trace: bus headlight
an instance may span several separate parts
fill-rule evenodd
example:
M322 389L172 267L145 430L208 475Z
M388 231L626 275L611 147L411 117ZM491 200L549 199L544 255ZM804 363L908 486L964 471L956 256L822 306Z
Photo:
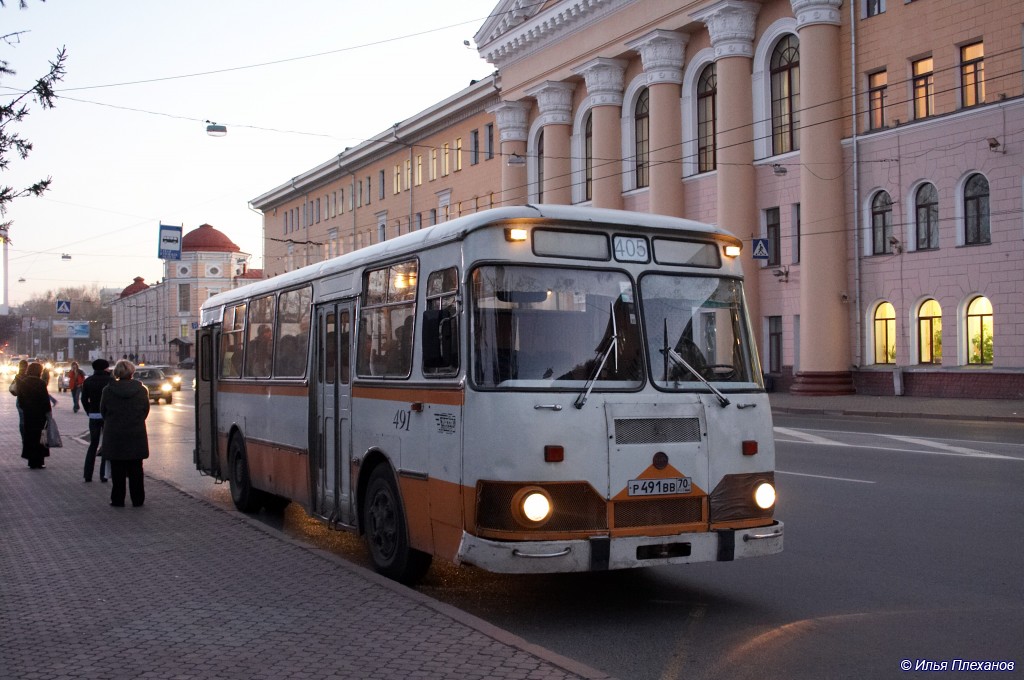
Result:
M553 508L551 499L547 492L539 487L527 487L519 490L513 497L512 502L514 516L525 526L533 528L542 525L550 519Z
M762 509L767 509L773 506L776 500L776 493L772 484L765 482L756 487L754 494L754 500L758 507Z

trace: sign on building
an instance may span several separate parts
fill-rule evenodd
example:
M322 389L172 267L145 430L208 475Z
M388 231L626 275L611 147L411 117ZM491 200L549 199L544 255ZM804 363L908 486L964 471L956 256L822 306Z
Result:
M165 260L181 260L182 226L162 225L159 226L159 238L158 257Z
M769 239L763 238L759 239L753 239L753 251L752 255L753 259L764 260L769 260L770 244Z

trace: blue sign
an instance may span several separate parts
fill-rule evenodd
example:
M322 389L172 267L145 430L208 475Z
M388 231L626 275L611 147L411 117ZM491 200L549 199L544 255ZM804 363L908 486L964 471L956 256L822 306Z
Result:
M181 260L182 227L161 224L159 227L159 236L158 257L167 260Z
M753 239L752 246L753 244L753 251L752 255L753 259L762 260L769 260L769 239L763 238L761 239Z
M71 301L58 299L56 302L56 314L62 314L69 315L71 311Z

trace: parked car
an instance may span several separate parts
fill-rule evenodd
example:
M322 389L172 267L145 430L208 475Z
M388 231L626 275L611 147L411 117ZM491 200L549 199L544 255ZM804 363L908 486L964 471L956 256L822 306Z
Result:
M182 375L178 369L167 365L150 365L148 364L144 367L159 369L171 381L175 391L180 391L182 386Z
M194 358L190 357L179 362L178 367L179 369L183 369L190 370L195 368L195 362Z
M173 394L174 388L172 383L159 368L147 367L138 368L133 377L147 387L151 401L158 404L161 398L168 404L173 403Z

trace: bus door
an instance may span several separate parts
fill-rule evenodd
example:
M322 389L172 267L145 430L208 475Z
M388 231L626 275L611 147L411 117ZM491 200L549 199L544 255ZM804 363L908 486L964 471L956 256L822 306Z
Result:
M332 522L351 524L350 508L351 408L351 350L353 319L353 303L349 301L319 305L316 310L316 349L313 385L314 395L314 419L316 438L310 457L314 512Z
M215 378L216 374L214 362L218 326L198 328L197 335L197 360L195 366L195 402L196 436L194 454L194 462L198 470L220 478L221 474L217 452L216 422L214 403Z

